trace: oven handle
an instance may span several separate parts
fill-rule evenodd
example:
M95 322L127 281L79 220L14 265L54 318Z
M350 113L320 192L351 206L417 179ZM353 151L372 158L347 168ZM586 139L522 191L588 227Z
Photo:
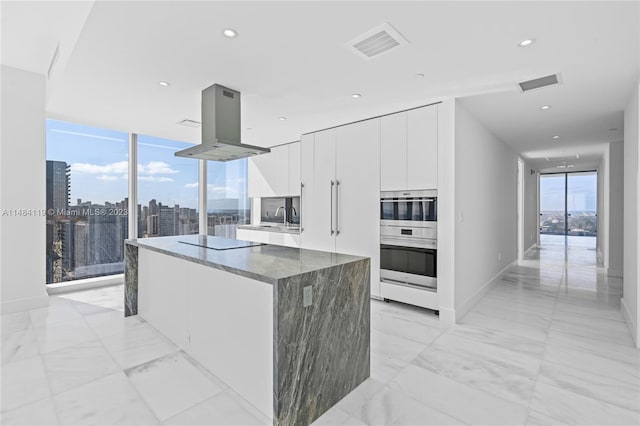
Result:
M423 239L418 241L414 241L405 239L397 238L399 239L385 237L381 237L380 242L383 245L387 245L399 247L404 247L424 249L428 249L437 250L437 240L427 240Z

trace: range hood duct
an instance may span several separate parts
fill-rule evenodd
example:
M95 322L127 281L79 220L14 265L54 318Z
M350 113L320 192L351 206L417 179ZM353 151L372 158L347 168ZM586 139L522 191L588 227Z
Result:
M241 135L241 125L240 92L215 84L202 91L201 112L201 125L202 133L201 144L176 152L174 156L223 162L271 152L270 149L240 143Z

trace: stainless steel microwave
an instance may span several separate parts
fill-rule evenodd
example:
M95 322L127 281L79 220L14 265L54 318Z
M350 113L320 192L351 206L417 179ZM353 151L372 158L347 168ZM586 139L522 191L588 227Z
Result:
M381 192L380 207L380 213L381 225L404 226L412 226L435 227L437 220L437 190L419 190L417 191L387 191Z

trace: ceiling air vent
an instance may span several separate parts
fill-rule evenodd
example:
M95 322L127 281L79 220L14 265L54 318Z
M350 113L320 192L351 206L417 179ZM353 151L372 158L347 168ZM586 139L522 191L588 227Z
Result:
M389 52L400 47L408 45L409 41L402 36L390 23L384 23L356 37L347 43L346 47L362 58L368 60Z
M200 122L193 120L188 119L184 119L180 121L177 124L189 127L195 128L199 128L201 124Z
M561 82L561 78L560 74L554 74L546 76L518 83L518 85L522 93L541 88L545 87L559 84Z

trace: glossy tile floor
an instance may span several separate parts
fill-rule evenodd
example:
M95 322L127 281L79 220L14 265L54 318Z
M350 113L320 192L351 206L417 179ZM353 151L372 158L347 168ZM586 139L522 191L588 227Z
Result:
M621 281L607 278L595 265L595 251L586 247L545 246L531 254L486 295L458 326L442 330L434 313L400 304L372 301L372 377L314 423L318 425L360 425L531 424L640 425L640 352L632 347L632 340L620 313ZM122 286L52 296L49 308L2 316L2 424L77 425L101 424L246 425L269 423L258 411L137 317L122 318Z

